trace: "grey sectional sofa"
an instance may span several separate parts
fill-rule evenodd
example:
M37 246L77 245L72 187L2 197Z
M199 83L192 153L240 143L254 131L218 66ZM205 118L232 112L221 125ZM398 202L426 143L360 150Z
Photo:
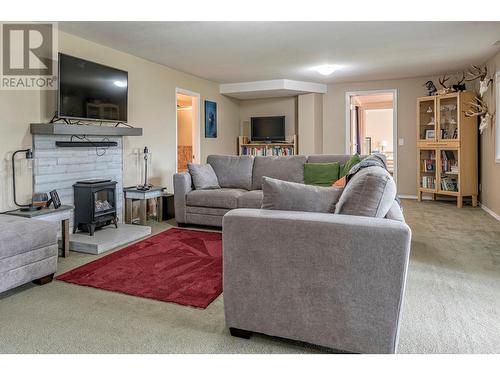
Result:
M217 176L221 189L201 190L194 190L192 179L188 172L174 174L174 187L175 217L178 225L189 224L215 226L222 226L222 217L231 210L239 208L260 208L262 201L262 177L265 176L287 181L303 183L304 179L303 169L305 163L318 163L337 162L344 163L351 157L346 155L324 155L275 157L271 156L262 157L209 155L206 162L212 166Z
M399 205L395 202L385 218L377 218L324 213L266 210L260 209L262 198L261 181L263 176L303 183L303 163L346 162L350 157L343 155L317 155L313 156L271 157L243 157L209 156L207 162L213 166L222 189L194 191L189 173L182 173L174 175L176 221L181 224L223 225L224 301L226 324L233 335L247 338L254 332L307 342L343 351L366 353L396 353L410 249L411 232L405 221Z
M52 223L7 215L0 215L0 293L32 281L41 284L51 281L53 276L57 269L58 252L57 233L57 226Z

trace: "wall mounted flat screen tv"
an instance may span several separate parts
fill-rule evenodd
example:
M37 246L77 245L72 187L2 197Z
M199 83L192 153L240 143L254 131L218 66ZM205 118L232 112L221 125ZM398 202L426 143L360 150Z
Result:
M64 54L59 54L59 80L58 103L58 116L62 118L104 121L127 122L128 78L128 72Z
M269 116L267 117L251 117L251 141L285 141L285 116Z

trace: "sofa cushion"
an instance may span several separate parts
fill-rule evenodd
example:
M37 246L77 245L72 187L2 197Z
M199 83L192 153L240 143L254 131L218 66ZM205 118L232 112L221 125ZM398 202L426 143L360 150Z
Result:
M263 180L263 194L262 209L314 212L318 212L333 213L335 210L335 206L343 190L332 187L325 187L306 185L298 183L290 182L264 177Z
M293 156L261 156L255 158L254 163L252 181L252 190L260 190L262 187L262 177L266 176L267 177L293 182L302 183L304 182L304 172L303 168L306 161L306 156L298 155Z
M338 154L319 154L317 155L311 155L307 157L307 163L332 163L337 162L341 164L345 164L351 157L350 155ZM363 156L360 157L363 158Z
M246 190L238 189L220 188L222 189L198 190L193 190L186 195L186 202L187 206L195 206L217 208L222 208L233 209L237 208L237 201L240 196L246 192Z
M339 177L342 177L347 175L351 169L352 168L360 162L361 160L360 156L358 154L354 154L356 155L351 156L351 158L344 164L340 167L340 173Z
M211 189L218 189L220 188L217 177L211 165L209 164L198 164L188 163L188 169L193 181L194 186L196 190Z
M224 216L228 211L229 213L230 209L222 208L201 207L197 206L187 206L185 211L189 214L213 215L218 216Z
M304 164L304 183L308 185L328 186L332 186L333 183L339 179L340 164L337 162L333 163L308 163Z
M361 170L350 179L343 191L335 210L335 214L340 214L384 218L390 209L392 204L396 197L396 186L392 177L385 169L377 166L373 166Z
M23 218L10 215L0 215L0 259L20 254L44 247L57 244L57 226L53 223L32 219Z
M401 208L399 203L395 200L394 200L390 208L385 217L385 218L398 221L405 222L404 216Z
M255 208L260 209L262 205L263 195L263 191L261 190L253 190L248 192L247 192L242 195L238 198L238 208Z
M254 157L250 155L235 156L217 155L209 155L207 158L207 163L211 165L213 168L217 177L220 187L225 188L237 188L251 190L252 186L252 174Z

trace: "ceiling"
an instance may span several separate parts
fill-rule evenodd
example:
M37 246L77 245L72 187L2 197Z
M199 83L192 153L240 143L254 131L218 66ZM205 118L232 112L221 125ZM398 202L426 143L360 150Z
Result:
M59 22L61 30L110 47L219 83L228 83L278 79L290 79L321 83L392 79L424 76L458 71L473 63L482 63L500 50L499 44L494 45L500 38L500 22ZM332 76L325 77L314 71L313 67L324 64L333 64L341 66Z

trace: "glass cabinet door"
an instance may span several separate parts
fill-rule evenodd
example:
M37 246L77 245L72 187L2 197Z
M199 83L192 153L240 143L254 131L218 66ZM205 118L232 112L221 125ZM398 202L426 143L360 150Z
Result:
M460 176L459 163L459 151L456 149L446 149L440 150L439 161L440 159L439 182L439 190L449 192L459 192L459 180Z
M436 138L435 130L436 128L436 113L435 98L432 97L428 99L419 99L418 118L419 140L429 140L434 141Z
M438 139L447 140L454 139L458 139L459 136L458 131L458 96L455 95L450 97L440 98L438 103L439 119L439 131L437 135Z
M421 149L419 152L420 163L419 170L420 181L419 184L420 188L431 190L436 190L436 150L430 150Z

